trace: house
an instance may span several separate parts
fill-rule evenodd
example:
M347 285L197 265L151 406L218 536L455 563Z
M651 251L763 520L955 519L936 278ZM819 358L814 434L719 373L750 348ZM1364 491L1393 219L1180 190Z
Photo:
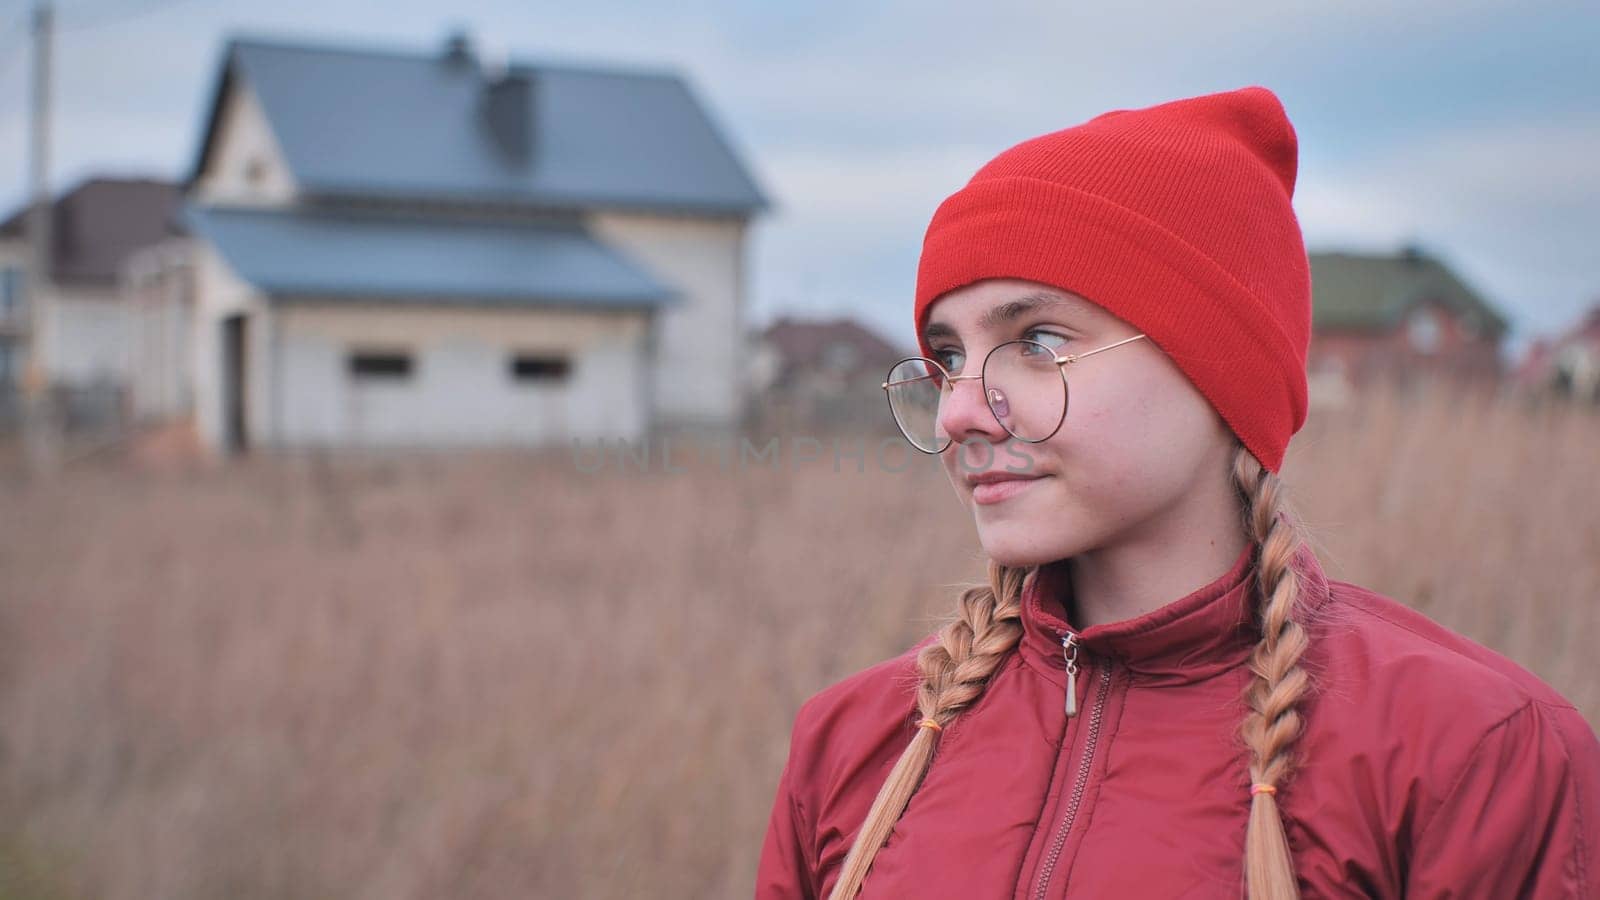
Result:
M783 316L754 337L750 358L750 381L755 393L752 400L760 407L752 412L763 419L788 423L887 423L891 421L880 385L893 363L917 351L897 348L852 318L808 319Z
M31 256L24 243L0 234L0 397L13 391L23 376L26 359L30 327L26 295L27 273Z
M733 425L743 409L741 358L749 227L770 204L701 101L676 71L545 63L489 65L459 33L434 52L404 52L252 39L227 43L186 189L183 222L190 235L149 251L128 270L128 288L143 316L137 341L136 408L148 420L188 422L203 446L222 452L250 447L456 446L638 436L657 425Z
M1308 353L1308 369L1314 401L1336 402L1345 392L1378 379L1409 381L1425 378L1456 380L1496 379L1503 373L1499 348L1508 328L1506 320L1481 296L1439 260L1413 245L1394 255L1366 255L1338 252L1309 253L1313 293L1313 331Z
M1533 392L1550 391L1594 404L1600 404L1600 303L1596 303L1577 323L1555 338L1534 340L1516 369L1516 382L1524 389Z
M102 388L120 392L130 376L127 306L119 291L119 269L135 252L165 240L181 197L177 186L160 180L97 177L86 179L52 201L49 211L49 277L33 278L31 239L27 228L28 208L20 209L0 223L0 384L13 385L22 377L31 328L37 329L40 373L48 384L71 389ZM38 317L28 316L29 285L42 293Z

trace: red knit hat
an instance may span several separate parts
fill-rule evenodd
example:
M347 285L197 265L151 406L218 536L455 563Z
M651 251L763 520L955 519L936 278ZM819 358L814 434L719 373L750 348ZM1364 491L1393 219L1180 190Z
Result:
M1297 137L1278 98L1267 88L1253 86L1140 108L1110 111L1079 125L1023 141L994 158L938 207L928 228L919 264L914 313L917 339L924 355L932 355L922 335L931 305L944 293L982 279L1006 277L1036 281L1079 294L1144 332L1177 364L1263 466L1277 473L1290 438L1304 423L1307 407L1306 355L1311 321L1310 273L1302 236L1291 202L1297 170Z

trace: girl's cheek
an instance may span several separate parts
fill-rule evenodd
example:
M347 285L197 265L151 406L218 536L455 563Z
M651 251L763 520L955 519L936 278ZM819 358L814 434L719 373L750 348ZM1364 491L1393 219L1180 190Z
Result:
M997 464L1008 472L1032 472L1040 469L1040 457L1048 451L1041 449L1044 445L1036 445L1011 440L1002 447Z
M1121 426L1118 413L1115 409L1100 405L1081 404L1076 406L1070 406L1059 434L1079 452L1093 452L1099 446L1116 443L1116 435Z

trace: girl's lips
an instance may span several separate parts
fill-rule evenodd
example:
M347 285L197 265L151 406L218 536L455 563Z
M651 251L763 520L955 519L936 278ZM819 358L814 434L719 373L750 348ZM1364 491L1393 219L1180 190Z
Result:
M973 486L972 498L976 504L987 505L1001 502L1027 490L1032 485L1041 479L1040 475L1031 477L1023 477L980 483Z

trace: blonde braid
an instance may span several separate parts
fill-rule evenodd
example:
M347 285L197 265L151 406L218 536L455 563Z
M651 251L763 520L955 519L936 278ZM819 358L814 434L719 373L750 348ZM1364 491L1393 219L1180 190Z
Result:
M917 662L921 675L916 704L923 719L930 719L941 728L977 701L1005 657L1015 648L1023 632L1020 620L1022 587L1029 569L1005 567L990 560L988 567L989 584L969 586L959 597L954 617L940 628L937 639L919 652ZM877 795L843 863L829 900L854 900L878 850L883 846L924 776L935 752L936 728L919 726Z
M1297 900L1299 892L1275 791L1291 774L1295 765L1290 748L1301 733L1303 722L1296 706L1308 692L1310 678L1300 664L1308 643L1306 632L1295 616L1301 581L1291 563L1303 541L1296 519L1289 515L1279 476L1263 467L1244 447L1237 448L1232 473L1242 501L1248 532L1258 551L1256 578L1260 600L1258 617L1262 635L1251 656L1250 666L1255 675L1243 696L1250 710L1239 732L1251 752L1250 773L1252 783L1271 787L1253 792L1246 835L1245 870L1249 900Z

